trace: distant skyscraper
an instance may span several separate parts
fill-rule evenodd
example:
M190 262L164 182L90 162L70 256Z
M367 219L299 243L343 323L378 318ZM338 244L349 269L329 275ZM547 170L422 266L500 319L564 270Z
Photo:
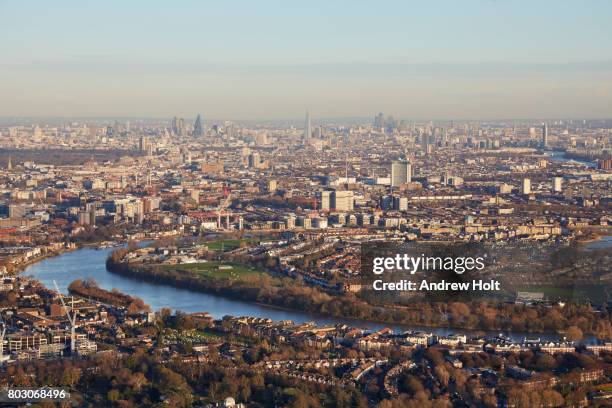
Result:
M269 180L268 185L268 192L272 193L276 192L277 188L277 181L275 180Z
M204 131L203 126L202 119L200 114L198 114L195 121L194 126L193 132L193 136L198 137L200 137L204 135Z
M386 120L385 123L385 132L392 134L394 130L397 126L397 124L393 116L389 115Z
M307 140L311 138L312 136L312 132L310 115L308 109L306 112L305 122L304 135L304 139Z
M553 191L556 192L562 192L562 188L563 178L561 177L553 177Z
M171 129L172 127L172 132L175 134L177 134L178 124L178 118L175 116L172 120Z
M522 182L521 191L521 192L523 195L527 195L531 194L531 184L530 179L526 178L524 178Z
M541 143L543 148L547 148L548 146L548 128L546 123L545 123L542 128L542 141Z
M324 211L329 211L331 208L331 196L332 192L330 191L325 190L320 192L320 209Z
M393 197L393 204L392 208L395 210L402 211L407 211L408 207L408 198L406 197Z
M184 133L184 120L185 119L181 118L174 117L172 121L172 130L174 134L178 136L182 136Z
M257 152L253 152L255 153L251 153L248 157L248 167L251 168L261 168L262 164L261 158L259 153Z
M148 145L149 145L147 136L141 135L139 139L139 150L145 152L143 151L147 151Z
M384 115L382 112L375 116L374 121L374 127L378 129L379 130L383 128L385 128L385 120Z
M354 207L354 196L352 191L339 191L337 190L332 193L331 200L331 205L334 210L339 211L353 211Z
M423 153L427 154L428 153L429 139L429 135L427 130L420 134L421 140L421 147L423 151Z
M391 183L392 187L395 187L411 182L411 173L412 171L410 162L404 161L393 161L391 167Z
M264 146L268 144L267 135L266 131L261 131L257 133L255 138L256 144L260 146Z

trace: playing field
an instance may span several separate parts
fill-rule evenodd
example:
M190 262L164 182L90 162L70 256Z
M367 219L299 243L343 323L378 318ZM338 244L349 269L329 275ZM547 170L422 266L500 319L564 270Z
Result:
M229 279L244 278L262 273L264 272L245 265L228 262L213 261L198 263L174 265L165 265L164 268L171 270L181 270L199 274L201 276L216 279Z
M247 244L251 243L255 241L254 239L220 239L222 240L217 240L204 242L205 245L207 245L209 250L218 251L226 251L235 249L241 246L242 241Z

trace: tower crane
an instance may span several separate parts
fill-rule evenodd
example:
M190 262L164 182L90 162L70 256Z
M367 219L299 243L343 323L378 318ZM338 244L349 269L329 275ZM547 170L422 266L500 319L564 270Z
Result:
M57 284L55 280L53 282L56 290L59 294L60 300L70 324L70 354L75 356L76 352L76 335L75 331L76 323L76 313L74 310L74 298L72 298L72 305L69 312L65 302Z
M4 340L6 332L6 325L3 320L1 314L0 315L0 326L1 324L2 328L0 331L0 361L1 363L4 351Z

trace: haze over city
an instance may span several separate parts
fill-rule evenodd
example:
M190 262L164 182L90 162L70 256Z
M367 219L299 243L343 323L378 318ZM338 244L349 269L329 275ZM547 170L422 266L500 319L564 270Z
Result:
M0 406L235 408L519 408L605 407L612 399L612 2L608 1L317 1L0 1Z
M40 14L40 2L4 2L0 2L0 89L0 116L127 117L167 117L205 112L206 117L242 119L299 118L308 107L314 117L370 117L372 112L385 111L401 118L605 118L612 112L612 25L612 3L603 1L567 2L487 1L387 2L310 2L303 4L271 1L257 2L135 2L60 2Z

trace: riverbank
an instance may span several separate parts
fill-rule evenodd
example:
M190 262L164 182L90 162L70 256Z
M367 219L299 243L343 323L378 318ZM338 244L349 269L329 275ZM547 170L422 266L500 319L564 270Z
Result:
M75 248L66 248L59 250L51 250L43 254L19 263L19 264L15 265L13 269L9 274L16 275L21 273L25 270L30 266L38 263L46 259L56 257L68 252L74 251L79 248L73 247Z
M15 275L19 274L25 270L30 266L43 261L46 259L60 256L66 253L78 250L84 248L93 248L97 249L102 248L100 244L111 243L108 247L115 247L125 245L125 242L117 241L112 242L103 240L93 242L89 242L69 243L69 244L53 243L46 245L37 246L36 248L42 248L46 251L43 254L21 262L15 265L9 273ZM47 249L50 247L56 247L59 245L64 245L63 247L55 249Z
M545 156L551 160L563 163L574 163L582 165L591 168L595 168L596 164L594 161L580 157L574 156L570 153L563 150L556 150L550 151L545 153Z
M21 273L31 266L50 258L58 257L64 254L82 249L93 249L97 250L104 249L115 249L127 245L128 241L126 240L114 240L116 241L98 240L100 241L72 243L68 247L64 246L63 248L50 250L39 256L23 261L16 265L10 273L16 275ZM137 242L142 243L148 243L152 241L145 239Z
M353 318L343 318L324 316L313 313L302 312L280 307L272 307L261 303L247 302L241 299L232 299L214 294L199 292L122 276L108 271L105 265L106 259L113 252L112 248L101 249L81 248L59 256L49 258L28 267L24 273L36 279L49 288L54 288L54 280L63 293L67 293L68 285L76 279L95 279L100 287L108 290L115 289L127 294L139 297L155 311L165 308L182 311L186 313L207 312L215 319L220 319L225 315L265 318L275 321L292 321L298 324L312 322L319 326L331 326L340 324L372 331L388 327L397 332L412 331L427 331L442 336L460 333L470 336L489 335L502 335L513 341L521 342L526 338L534 337L534 333L520 330L485 330L455 329L442 325L438 327L429 327L417 324L385 324ZM562 335L540 333L535 336L546 342L562 340ZM583 343L594 344L597 340L593 335L584 335Z
M557 305L550 306L536 305L528 307L533 319L524 319L527 311L525 306L506 303L487 303L487 314L481 312L481 304L460 302L442 303L416 302L409 306L373 305L351 294L330 295L322 292L314 287L296 287L294 281L287 278L266 278L265 282L260 280L214 279L197 275L179 267L175 270L144 265L135 265L119 262L109 257L106 264L109 272L142 281L225 297L289 311L293 311L340 319L349 319L391 325L414 326L479 331L521 331L534 334L555 333L559 335L578 323L579 318L593 323L600 317L586 305L576 305L572 312Z
M118 291L110 291L100 288L94 280L85 280L77 279L68 286L68 292L85 298L89 298L103 303L117 307L124 307L128 309L128 313L132 314L144 311L150 311L150 307L143 302L142 299L125 294Z
M610 235L609 229L606 234L598 235L594 237L587 239L581 240L577 240L577 244L584 245L586 249L594 250L595 249L604 249L609 248L612 244L612 235Z

